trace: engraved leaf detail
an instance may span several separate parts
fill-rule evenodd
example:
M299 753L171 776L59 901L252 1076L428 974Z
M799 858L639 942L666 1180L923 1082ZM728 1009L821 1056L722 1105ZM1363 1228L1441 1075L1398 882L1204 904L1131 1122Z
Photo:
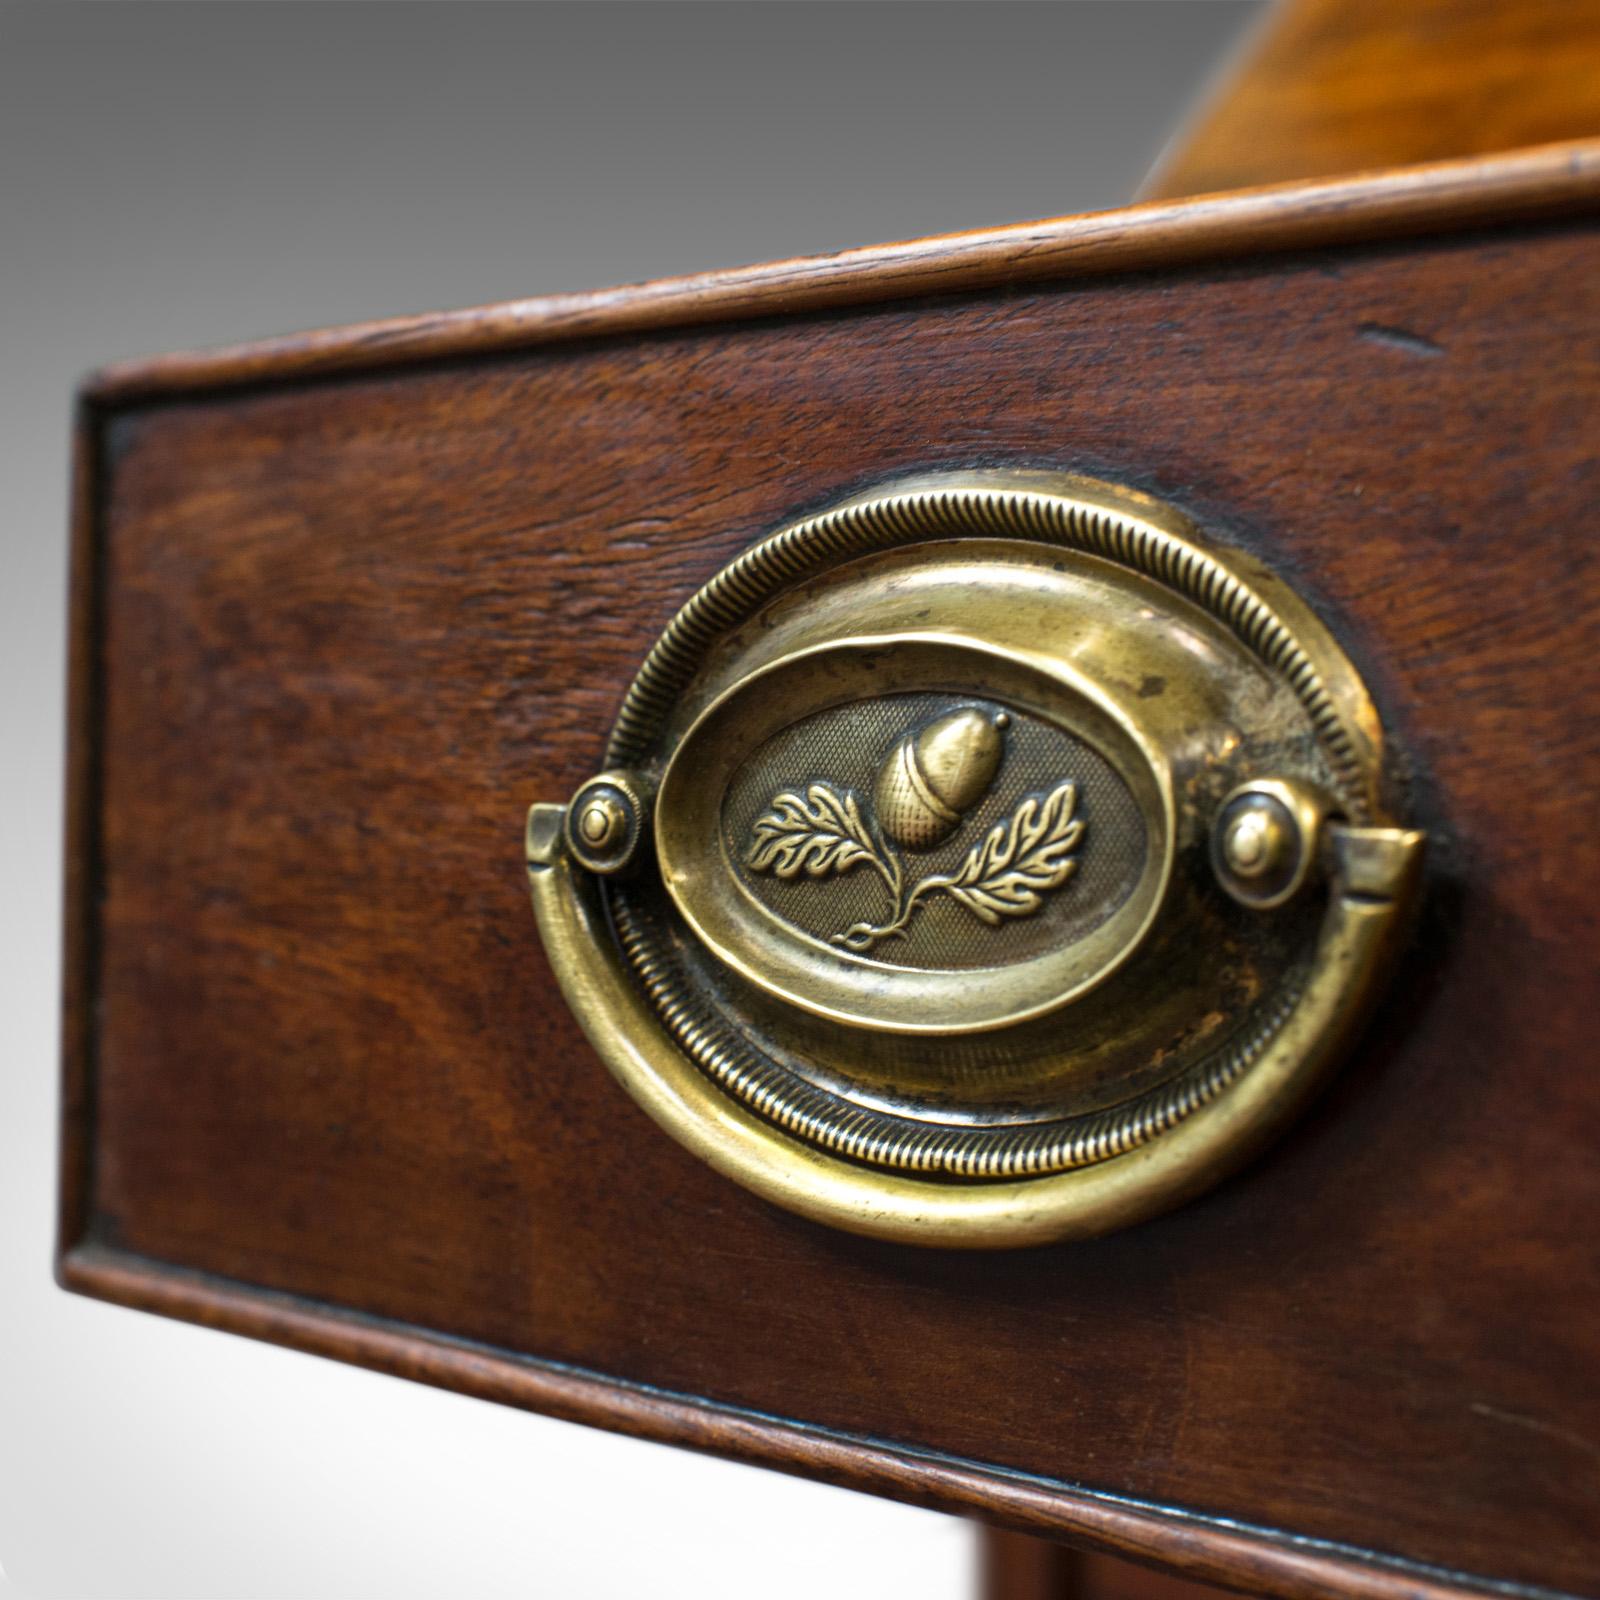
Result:
M878 923L860 922L830 937L830 942L861 954L885 939L902 936L924 898L943 891L989 926L1000 926L1004 919L1029 915L1041 906L1043 895L1060 887L1076 870L1075 854L1087 825L1076 816L1077 785L1067 780L1043 798L1027 797L1008 819L995 825L950 874L932 874L908 886L900 857L877 840L854 793L820 782L778 793L754 825L745 861L749 867L791 881L803 874L815 880L868 862L882 877L892 900L889 918Z
M1040 907L1042 895L1063 885L1078 865L1074 855L1085 826L1075 816L1077 784L1066 781L1041 801L1030 797L1005 821L999 823L970 851L954 874L940 884L951 896L989 925L998 926L1004 918L1029 915Z
M792 880L803 872L812 879L844 871L865 860L879 866L878 856L854 795L818 781L806 787L803 795L788 790L775 795L768 811L759 818L752 831L752 844L745 861L752 869L771 872L781 879Z

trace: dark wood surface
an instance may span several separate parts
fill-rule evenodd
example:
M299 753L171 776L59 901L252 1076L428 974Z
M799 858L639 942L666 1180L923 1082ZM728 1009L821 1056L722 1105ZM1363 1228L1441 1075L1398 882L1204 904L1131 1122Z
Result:
M1227 1591L1104 1555L1096 1555L1029 1534L981 1525L978 1531L978 1600L1220 1600Z
M1084 1552L1030 1535L985 1526L980 1528L978 1600L1220 1600L1228 1592L1104 1555Z
M1199 114L1158 164L1143 187L1144 195L1172 197L1475 155L1600 134L1600 6L1593 0L1276 0L1264 25Z
M1594 1043L1600 689L1594 665L1600 238L1576 220L1261 255L947 296L792 311L776 289L762 318L616 327L541 345L506 330L502 350L398 362L365 330L314 374L293 350L119 374L90 391L80 472L63 1280L71 1286L507 1400L1145 1554L1198 1576L1296 1594L1441 1594L1480 1578L1592 1594L1600 1567L1600 1161ZM519 862L522 810L592 773L623 687L673 609L736 550L793 513L908 469L976 462L1065 465L1150 487L1293 574L1361 663L1411 769L1413 810L1435 840L1421 937L1359 1056L1294 1134L1226 1187L1172 1216L1102 1242L1011 1255L953 1256L850 1239L776 1211L718 1178L652 1128L589 1054L540 957Z
M1102 274L1259 258L1263 253L1317 248L1576 213L1591 214L1600 198L1599 138L1366 174L1033 222L624 286L298 333L221 349L183 352L114 365L94 375L85 386L88 398L101 405L202 390L486 354L571 341L841 308Z
M1004 1529L980 1528L978 1600L1086 1600L1082 1593L1081 1564L1088 1558L1068 1547Z

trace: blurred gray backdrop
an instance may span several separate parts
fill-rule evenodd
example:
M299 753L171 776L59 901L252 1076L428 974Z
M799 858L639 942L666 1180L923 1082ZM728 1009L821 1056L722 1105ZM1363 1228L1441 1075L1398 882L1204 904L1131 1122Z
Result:
M0 1591L83 1600L474 1596L887 1597L954 1600L972 1593L970 1531L949 1518L611 1437L60 1294L51 1283L68 434L70 389L81 370L119 357L356 319L603 284L1122 204L1259 9L1255 0L931 6L884 5L42 4L0 8L0 857ZM794 1520L808 1532L779 1550L773 1531Z

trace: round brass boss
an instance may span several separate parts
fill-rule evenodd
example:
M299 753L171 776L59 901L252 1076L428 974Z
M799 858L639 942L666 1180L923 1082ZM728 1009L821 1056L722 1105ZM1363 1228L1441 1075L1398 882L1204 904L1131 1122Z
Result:
M564 833L570 853L587 871L604 876L624 873L632 867L643 837L649 803L648 786L635 774L615 771L603 773L582 786L566 809Z
M608 797L590 801L579 818L579 828L586 844L592 848L601 847L619 837L625 825L625 815L622 806L615 800Z
M1148 1215L1217 1179L1294 1111L1350 1034L1387 956L1415 881L1421 840L1386 816L1379 723L1352 666L1317 620L1283 585L1244 557L1206 545L1182 514L1147 497L1063 474L976 473L899 483L773 533L704 585L661 637L625 698L601 772L565 806L532 807L526 848L535 909L556 976L600 1056L661 1125L724 1172L777 1202L843 1227L920 1243L1008 1246L1101 1231Z

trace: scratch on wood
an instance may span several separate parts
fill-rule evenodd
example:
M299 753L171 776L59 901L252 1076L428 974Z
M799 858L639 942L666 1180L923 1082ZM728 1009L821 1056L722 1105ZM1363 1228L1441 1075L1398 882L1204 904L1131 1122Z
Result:
M1357 328L1358 336L1391 349L1423 358L1434 358L1444 354L1444 347L1434 340L1406 329L1373 322L1360 322Z
M1470 1410L1475 1414L1563 1442L1595 1458L1600 1460L1600 1445L1574 1432L1523 1414L1504 1410L1479 1402L1470 1404Z

